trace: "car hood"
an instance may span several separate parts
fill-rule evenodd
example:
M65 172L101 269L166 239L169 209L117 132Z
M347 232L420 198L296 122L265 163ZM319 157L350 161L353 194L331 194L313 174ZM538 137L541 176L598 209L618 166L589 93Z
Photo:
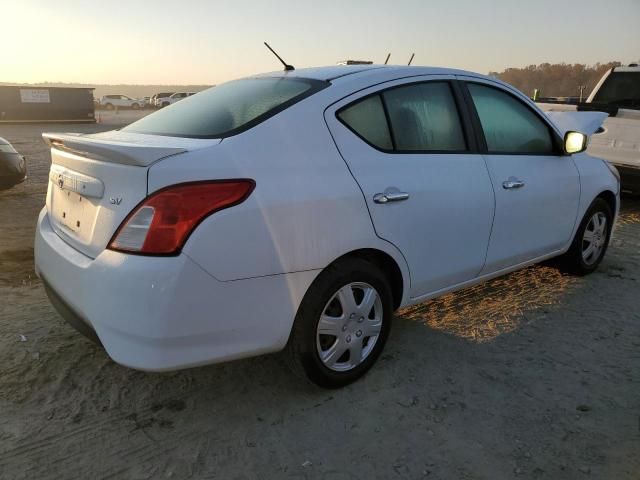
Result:
M584 134L590 136L597 131L609 114L603 112L587 111L545 111L546 114L558 128L563 136L567 131L576 131Z

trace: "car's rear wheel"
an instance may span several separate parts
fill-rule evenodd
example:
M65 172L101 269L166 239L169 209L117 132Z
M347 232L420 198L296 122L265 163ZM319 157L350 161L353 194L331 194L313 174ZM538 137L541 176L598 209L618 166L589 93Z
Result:
M316 279L305 296L298 311L287 347L288 355L294 370L305 374L313 383L326 388L338 388L357 380L369 370L380 354L388 337L393 311L392 293L388 282L376 266L360 258L349 258L330 266Z
M139 104L135 103L133 104L132 105L132 109L134 110L138 110L140 108Z
M561 258L561 264L568 272L579 275L585 275L594 271L603 259L608 246L612 228L613 214L609 205L603 198L597 198L588 209L577 231L573 242L570 248Z
M113 110L114 108L113 104L109 103L108 102L105 106L106 109L109 110Z

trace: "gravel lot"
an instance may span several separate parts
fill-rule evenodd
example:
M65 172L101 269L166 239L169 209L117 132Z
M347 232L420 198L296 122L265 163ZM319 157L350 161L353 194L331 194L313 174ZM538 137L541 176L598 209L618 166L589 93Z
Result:
M29 177L25 183L0 195L0 479L176 478L241 479L286 478L358 479L373 478L500 479L504 478L613 479L640 479L640 200L625 198L617 232L605 261L594 275L584 278L565 277L549 266L539 266L399 312L382 361L361 381L340 391L322 391L291 377L277 355L165 374L140 373L114 364L105 353L68 327L51 307L33 270L33 240L35 220L44 200L50 157L39 135L44 131L102 131L131 118L102 113L102 125L64 125L0 126L0 134L28 157Z

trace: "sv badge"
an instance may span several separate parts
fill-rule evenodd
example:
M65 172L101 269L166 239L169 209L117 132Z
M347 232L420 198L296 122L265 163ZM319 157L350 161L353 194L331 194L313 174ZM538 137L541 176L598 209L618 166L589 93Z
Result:
M122 201L122 197L110 197L110 203L113 205L120 205Z

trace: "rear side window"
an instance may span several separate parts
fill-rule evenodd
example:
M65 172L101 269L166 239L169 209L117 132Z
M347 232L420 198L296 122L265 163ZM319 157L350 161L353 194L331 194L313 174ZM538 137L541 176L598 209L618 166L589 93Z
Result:
M365 98L343 108L337 115L340 120L369 144L386 151L405 152L430 152L465 151L467 147L456 105L450 86L447 82L426 82L392 88Z
M391 150L393 146L381 99L379 95L373 95L357 102L338 112L338 117L341 121L362 138L369 143L383 150Z
M456 105L449 84L442 82L429 82L390 89L383 94L388 111L396 151L466 151L466 144Z
M232 81L196 94L145 117L124 128L128 132L195 138L222 138L239 133L257 124L327 86L327 82L301 78L272 78L266 77Z
M548 126L530 109L519 100L509 94L498 89L469 82L467 85L477 111L484 134L489 153L554 154L551 134Z

